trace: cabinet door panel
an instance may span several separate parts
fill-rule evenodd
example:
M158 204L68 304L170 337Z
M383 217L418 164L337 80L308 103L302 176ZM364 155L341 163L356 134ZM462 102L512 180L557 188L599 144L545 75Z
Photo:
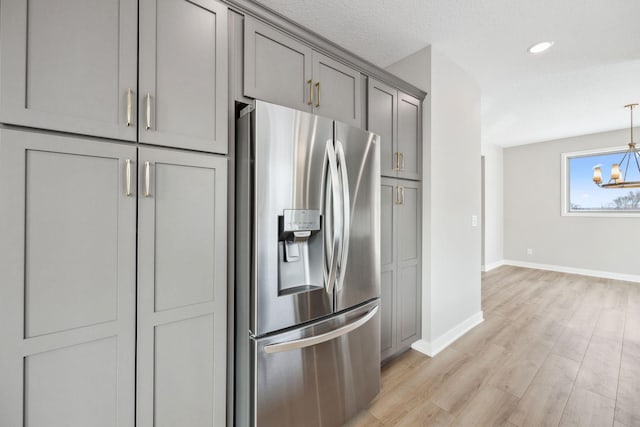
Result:
M398 249L397 286L398 344L398 349L403 350L409 347L413 341L419 339L421 319L421 291L420 287L421 281L420 259L421 249L421 204L420 183L413 181L395 180L400 189L397 219L398 239L397 245Z
M137 426L201 425L217 426L225 424L226 362L226 244L227 160L223 157L166 150L141 148L140 153L138 224L138 315Z
M400 178L413 179L420 179L420 164L422 160L421 149L421 108L419 100L406 94L399 93L398 100L398 136L397 151L401 154L400 169L397 175Z
M397 91L389 86L385 85L370 78L368 88L368 130L381 136L381 154L380 159L382 176L396 176L395 153L395 144L397 136Z
M136 149L131 146L25 131L2 129L0 134L0 284L0 388L0 411L4 425L91 426L134 426L135 294L135 173L130 174L131 194L127 197L127 160L135 167Z
M357 127L361 127L361 92L360 73L339 62L325 56L317 52L313 52L313 75L315 95L313 107L314 113L329 117Z
M140 53L139 136L141 142L219 153L227 153L227 101L228 97L227 76L228 49L227 44L227 8L214 0L143 0L139 3L141 8L140 33Z
M0 13L0 37L2 41L0 89L0 120L7 123L135 141L135 98L132 98L132 122L127 125L127 93L129 89L135 92L137 80L137 2L133 0L32 0L28 2L19 0L2 1Z
M394 354L397 339L396 326L396 280L397 264L396 260L397 240L396 208L395 201L396 190L393 179L382 178L380 198L381 202L380 226L381 234L381 359L384 360Z
M419 312L420 293L418 287L418 269L416 264L411 265L401 266L398 270L397 290L398 296L397 310L399 334L398 339L398 343L401 348L406 348L414 341L418 339L419 321L420 323Z
M310 83L312 77L311 48L293 39L265 24L250 17L245 17L244 28L244 95L304 111L311 111L309 95Z

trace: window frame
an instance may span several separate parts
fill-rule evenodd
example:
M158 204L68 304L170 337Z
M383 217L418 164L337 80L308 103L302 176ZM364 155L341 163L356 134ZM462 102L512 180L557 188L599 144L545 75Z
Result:
M603 155L619 153L622 155L629 149L627 145L612 147L561 153L561 216L588 217L604 217L627 218L640 217L640 210L625 210L603 209L591 209L587 211L577 210L571 210L570 205L570 186L569 171L570 173L569 163L570 159L578 157L587 157L595 155Z

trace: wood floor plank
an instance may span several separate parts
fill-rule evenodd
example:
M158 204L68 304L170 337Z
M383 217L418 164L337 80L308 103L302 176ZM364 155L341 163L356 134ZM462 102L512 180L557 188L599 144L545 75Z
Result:
M602 396L594 392L576 387L572 392L563 414L560 424L561 427L594 427L611 426L614 421L614 413L615 401Z
M577 361L551 354L544 363L509 419L510 422L520 427L527 426L557 426L561 418L564 407L568 399L580 365Z
M435 404L453 414L455 414L472 398L476 395L482 386L497 367L501 365L508 355L505 349L489 343L482 352L470 360L455 373L443 383L442 387L433 395L432 400Z
M395 427L443 427L450 426L453 420L453 416L446 411L429 401L425 401L414 408L407 413L405 417L392 425Z
M577 387L597 393L605 397L612 399L616 398L622 346L622 340L615 338L611 338L593 335L591 339L577 377L575 382Z
M453 422L452 426L503 426L508 420L511 413L517 405L518 398L493 386L489 385L482 387L479 391L460 412Z
M630 426L640 426L640 359L634 355L626 352L626 348L624 348L622 357L615 412L615 420L622 424L626 424Z

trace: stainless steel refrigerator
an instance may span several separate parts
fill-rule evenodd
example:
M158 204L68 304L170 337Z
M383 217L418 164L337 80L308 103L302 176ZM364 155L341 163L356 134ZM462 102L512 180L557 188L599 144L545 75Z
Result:
M235 420L236 426L319 427L340 426L362 409L378 394L380 386L380 245L379 218L380 193L379 136L326 118L259 101L255 105L246 108L237 123L236 174L236 299Z

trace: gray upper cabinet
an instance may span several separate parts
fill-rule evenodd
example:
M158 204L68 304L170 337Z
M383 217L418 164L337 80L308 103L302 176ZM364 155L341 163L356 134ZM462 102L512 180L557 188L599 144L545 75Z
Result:
M227 7L215 0L140 0L140 69L138 102L140 107L138 117L139 142L211 152L227 153L228 78Z
M370 78L368 88L368 130L381 135L381 174L385 176L416 180L420 180L421 166L421 104L419 100L382 83Z
M5 123L134 141L136 137L135 116L135 94L137 82L137 13L138 5L136 0L3 0L0 5L0 38L3 42L0 57L0 120Z
M43 425L55 427L113 426L134 427L135 329L136 284L135 279L136 218L135 175L136 148L126 144L109 143L19 130L0 129L0 343L0 423L4 426Z
M305 111L310 111L311 106L312 76L312 52L311 48L289 37L270 26L250 17L245 17L244 22L244 95Z
M308 46L262 22L247 16L244 20L244 95L304 111L312 112L335 119L358 127L362 125L361 101L362 97L361 86L361 77L359 72L312 49Z
M326 56L314 51L312 56L313 60L313 109L314 113L333 118L357 127L361 127L361 85L359 72L345 65Z
M369 77L368 98L368 130L379 135L381 142L380 158L381 164L381 174L384 176L396 176L396 160L397 152L396 148L397 132L397 103L398 93L396 89L370 78Z
M398 93L397 122L397 150L399 158L398 161L397 176L401 178L418 180L420 178L422 153L421 155L421 104L419 100L409 95L400 92Z
M382 178L381 185L381 359L386 360L408 349L413 342L419 339L421 316L421 271L420 267L421 239L421 202L419 182L387 178Z
M209 155L153 148L141 148L139 152L138 256L137 403L137 427L180 426L211 427L224 426L226 417L226 344L227 194L227 158Z

